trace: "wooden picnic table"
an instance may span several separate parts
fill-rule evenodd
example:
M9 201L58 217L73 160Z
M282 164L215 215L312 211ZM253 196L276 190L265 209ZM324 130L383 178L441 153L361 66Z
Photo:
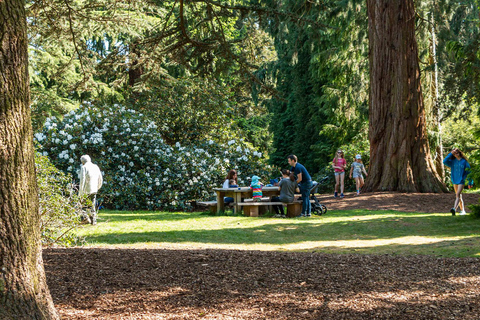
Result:
M216 188L212 189L217 193L217 212L225 211L224 210L225 205L224 201L224 197L232 197L234 200L234 213L237 214L241 209L238 203L241 203L242 198L252 198L253 195L250 187L238 187L236 188ZM263 196L274 197L272 196L277 196L281 193L278 186L274 186L272 187L263 187L262 190Z

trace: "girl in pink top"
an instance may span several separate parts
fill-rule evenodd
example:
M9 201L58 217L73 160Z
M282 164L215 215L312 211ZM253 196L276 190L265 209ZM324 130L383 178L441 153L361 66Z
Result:
M343 191L344 193L344 186L345 172L347 164L342 150L338 150L334 158L332 164L333 169L334 167L335 175L335 190L334 197L337 198L338 194L338 188L340 184L340 198L344 197Z

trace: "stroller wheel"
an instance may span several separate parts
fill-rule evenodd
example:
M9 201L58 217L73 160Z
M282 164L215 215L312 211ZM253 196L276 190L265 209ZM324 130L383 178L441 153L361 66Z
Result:
M322 204L321 206L323 214L326 214L328 209L327 208L326 206Z
M314 211L312 212L316 215L317 215L321 216L323 213L322 208L320 207L316 207Z

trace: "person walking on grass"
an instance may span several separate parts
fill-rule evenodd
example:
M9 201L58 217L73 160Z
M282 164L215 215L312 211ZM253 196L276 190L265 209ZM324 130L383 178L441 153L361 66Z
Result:
M460 210L460 215L466 215L463 199L461 194L464 188L467 175L470 173L470 165L462 152L458 148L454 148L446 157L443 161L445 165L451 168L451 180L455 191L456 197L454 205L450 211L453 217L455 216L458 206Z
M350 180L353 177L356 183L357 197L360 193L360 189L363 187L364 183L364 179L362 173L362 171L365 175L365 177L369 177L362 162L360 154L357 154L354 161L351 166L350 175L349 173Z
M79 174L80 183L79 186L79 197L87 197L91 203L90 213L82 217L87 222L93 225L97 225L97 213L96 198L98 190L102 187L103 179L101 171L97 165L92 163L91 159L89 155L82 155L80 159L81 162L81 166Z
M290 171L294 173L297 178L297 182L299 186L302 198L302 212L300 217L311 217L311 205L309 199L309 194L312 187L312 180L310 175L306 169L302 164L298 163L297 156L293 155L288 155L287 160L291 167Z
M344 158L344 154L342 150L338 150L332 162L332 166L334 169L335 179L336 185L335 183L335 188L334 197L337 198L338 196L338 191L340 185L340 198L344 198L344 186L345 172L347 164L346 160Z

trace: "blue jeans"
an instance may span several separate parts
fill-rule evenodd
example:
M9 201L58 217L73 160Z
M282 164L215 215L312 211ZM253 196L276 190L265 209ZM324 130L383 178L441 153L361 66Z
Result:
M311 187L312 189L313 184L311 180L308 181L303 182L301 182L300 186L299 186L302 198L302 215L310 215L311 213L311 206L309 197L310 191Z

